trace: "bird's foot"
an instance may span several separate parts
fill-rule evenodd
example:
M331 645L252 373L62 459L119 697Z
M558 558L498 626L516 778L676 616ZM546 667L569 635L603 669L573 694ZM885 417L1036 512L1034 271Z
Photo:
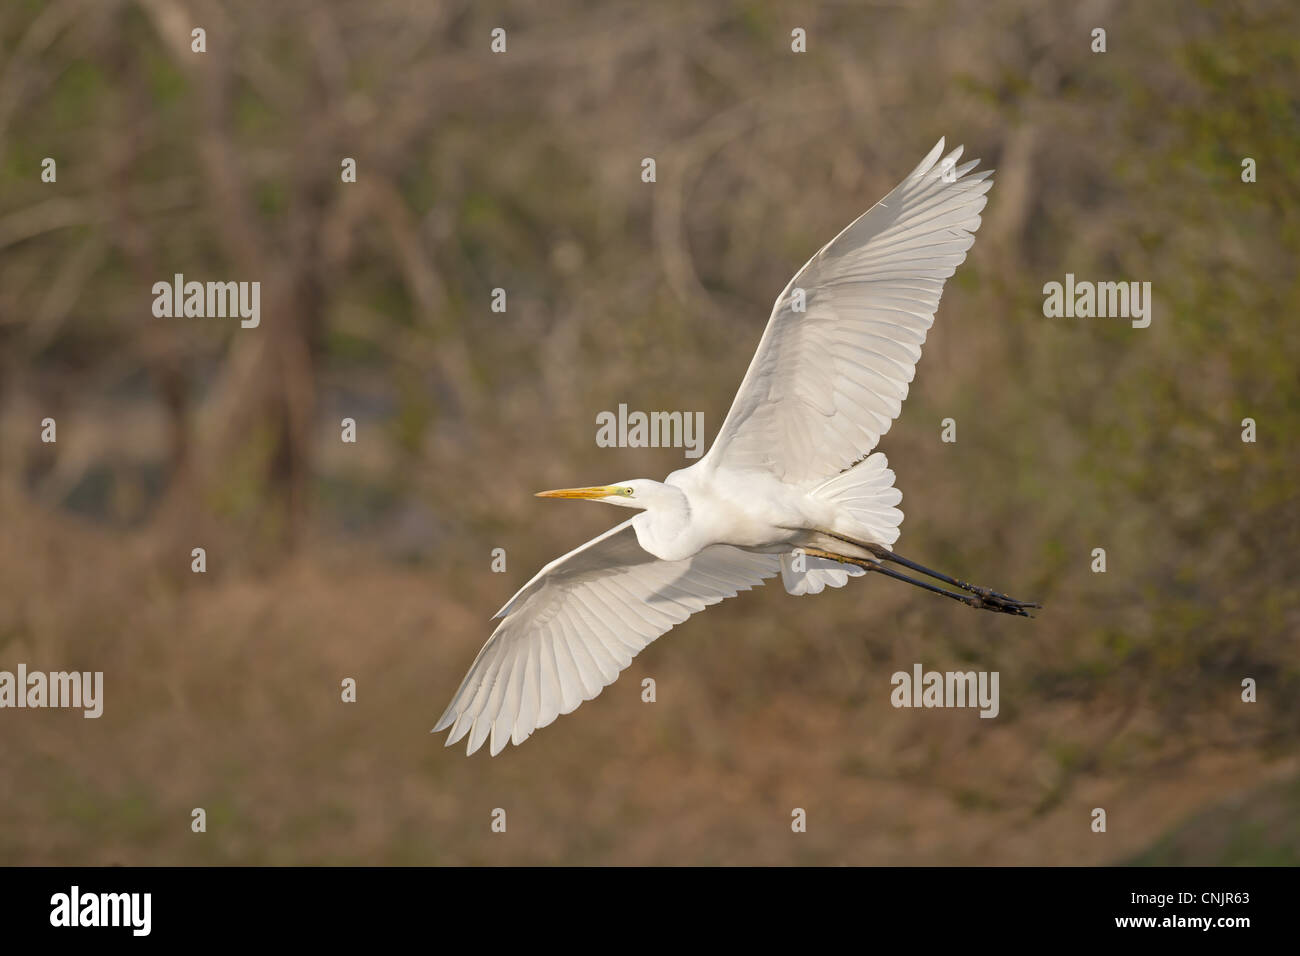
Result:
M1026 617L1032 617L1027 610L1042 608L1041 602L1023 602L987 588L959 582L958 586L971 593L965 602L974 608L1011 614Z

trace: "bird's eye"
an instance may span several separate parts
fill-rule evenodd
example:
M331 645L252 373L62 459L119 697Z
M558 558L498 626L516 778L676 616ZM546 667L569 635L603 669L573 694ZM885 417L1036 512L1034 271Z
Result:
M625 496L630 497L633 495L633 489L629 487L624 487L620 489L620 493Z

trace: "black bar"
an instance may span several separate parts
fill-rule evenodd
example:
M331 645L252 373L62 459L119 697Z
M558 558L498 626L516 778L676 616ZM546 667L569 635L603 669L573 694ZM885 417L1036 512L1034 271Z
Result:
M158 940L167 945L199 941L206 945L283 940L302 945L408 939L434 949L473 943L492 951L511 936L552 945L663 944L722 933L731 944L748 939L770 943L774 929L805 933L808 942L842 937L871 947L888 938L915 942L920 953L947 939L985 948L1001 942L1131 938L1137 945L1207 939L1229 945L1293 930L1296 870L1281 868L808 868L734 869L136 868L0 869L0 920L6 944L22 941L81 946ZM74 885L84 913L99 912L101 897L86 905L87 894L149 893L149 935L136 936L132 927L53 927L62 894L70 900ZM1178 924L1178 920L1211 919L1209 929ZM1155 919L1151 926L1120 925L1121 920ZM1221 926L1214 921L1243 919L1250 925Z

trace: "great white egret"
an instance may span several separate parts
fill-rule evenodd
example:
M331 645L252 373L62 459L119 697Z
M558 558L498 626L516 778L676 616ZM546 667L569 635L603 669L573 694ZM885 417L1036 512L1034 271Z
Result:
M883 453L869 454L899 413L944 286L973 244L992 171L970 175L978 160L959 165L960 146L941 161L942 139L902 183L815 254L783 290L715 443L702 459L659 482L643 479L543 492L539 496L600 501L641 512L546 566L496 614L501 621L481 650L433 732L450 728L448 747L468 735L468 754L489 740L493 756L600 693L642 648L690 615L780 573L789 594L813 594L872 570L980 608L1024 616L1034 605L937 573L892 552L899 534L901 496ZM952 592L893 570L886 563L896 564L958 589Z

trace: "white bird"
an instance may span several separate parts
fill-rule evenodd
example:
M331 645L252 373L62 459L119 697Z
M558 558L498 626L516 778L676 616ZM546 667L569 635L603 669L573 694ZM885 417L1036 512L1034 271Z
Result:
M872 570L982 608L1026 616L1031 604L950 578L894 554L891 547L899 535L901 494L883 453L869 454L899 413L946 280L964 259L981 221L991 170L970 175L978 160L959 165L960 146L941 161L943 139L901 184L814 255L783 290L715 443L700 461L659 481L635 479L608 485L541 492L539 496L596 500L641 512L546 566L497 613L500 623L479 653L433 732L450 728L448 747L467 736L471 755L487 740L493 756L601 693L646 645L694 613L780 573L789 594L814 594ZM899 564L961 590L957 594L885 568L885 562Z

